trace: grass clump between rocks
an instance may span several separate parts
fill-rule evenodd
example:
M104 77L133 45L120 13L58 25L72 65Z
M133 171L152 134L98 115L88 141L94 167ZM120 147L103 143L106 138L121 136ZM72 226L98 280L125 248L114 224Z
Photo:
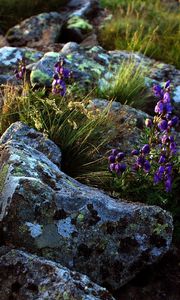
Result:
M146 89L145 83L144 72L140 64L138 67L133 60L124 60L120 66L115 76L112 76L108 81L103 79L100 80L101 83L99 88L97 88L97 96L101 98L105 98L112 99L119 102L123 104L127 104L138 108L142 107L146 99Z
M104 24L101 28L99 34L99 39L103 47L109 50L119 49L133 51L139 51L146 55L161 61L175 65L178 69L180 66L180 16L176 7L170 9L166 4L161 1L154 0L150 1L146 0L126 0L128 1L121 0L113 1L105 0L101 0L101 5L110 9L112 13L112 18L106 22Z

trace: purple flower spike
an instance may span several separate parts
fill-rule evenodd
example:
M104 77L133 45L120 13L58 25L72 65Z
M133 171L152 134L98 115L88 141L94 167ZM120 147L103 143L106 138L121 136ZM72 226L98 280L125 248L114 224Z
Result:
M115 156L111 155L108 157L108 161L111 163L115 163Z
M121 161L125 156L126 155L122 152L118 152L120 153L117 153L116 158L116 160Z
M149 144L145 144L142 148L141 150L143 154L148 154L150 152L150 148Z
M163 131L167 129L168 125L167 121L165 120L161 120L163 121L159 122L158 127L160 130L161 131Z

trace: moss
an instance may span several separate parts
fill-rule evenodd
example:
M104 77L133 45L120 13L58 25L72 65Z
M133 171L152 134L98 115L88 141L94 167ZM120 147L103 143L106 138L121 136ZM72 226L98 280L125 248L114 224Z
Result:
M77 16L74 16L68 20L68 29L72 29L75 28L80 29L84 31L91 31L93 28L91 24L86 20L82 18Z
M3 166L0 173L0 193L2 193L4 186L7 176L9 168L9 166L10 165L7 164L3 165Z
M45 85L45 84L51 80L50 76L49 76L43 72L39 70L32 70L30 77L30 79L32 83L32 84L37 82L41 82L40 83Z
M22 169L23 168L17 167L15 167L13 171L13 176L18 176L16 177L20 176L18 177L23 176L25 175Z

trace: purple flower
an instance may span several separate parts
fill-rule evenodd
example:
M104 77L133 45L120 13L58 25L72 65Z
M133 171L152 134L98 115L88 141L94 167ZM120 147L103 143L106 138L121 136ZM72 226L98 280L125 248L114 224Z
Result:
M159 159L159 163L161 164L166 162L166 158L165 155L161 155Z
M163 90L160 85L154 85L153 87L154 95L157 97L162 97L163 95Z
M121 162L120 167L121 173L123 173L126 169L126 164L122 163Z
M172 182L170 176L165 182L165 186L166 192L170 192L172 189Z
M169 79L165 84L164 88L166 89L169 88L171 81Z
M180 119L176 116L174 116L168 123L168 124L170 127L174 127L178 124L179 120Z
M109 169L111 172L115 171L115 168L116 164L115 163L111 163L109 167Z
M169 164L165 167L165 170L166 174L170 175L172 172L172 166L173 165Z
M115 165L115 171L117 175L119 175L121 171L121 167L119 163Z
M150 170L151 166L149 161L147 159L144 163L143 168L146 173L148 173Z
M112 149L111 152L112 155L116 156L117 155L119 151L116 149Z
M16 72L14 72L17 79L20 80L18 79L22 80L24 78L26 71L26 67L25 60L23 57L22 60L19 60L18 58L18 68L14 71Z
M145 126L149 128L153 127L152 126L152 120L148 118L145 120Z
M167 129L168 125L167 121L165 120L160 121L158 124L158 128L161 130L159 131L163 131Z
M154 176L154 183L157 184L161 181L161 179L158 173L155 173Z
M143 167L145 160L146 159L142 156L139 156L137 159L136 163L139 167Z
M171 104L169 103L165 103L164 106L164 112L168 113L172 113L173 108Z
M108 157L108 161L111 163L115 163L115 156L111 155Z
M120 153L117 153L116 158L116 160L121 161L125 156L126 155L122 152L118 152Z
M170 94L167 92L165 92L163 98L163 102L166 103L170 103L171 99L170 101Z
M149 144L145 144L142 148L141 150L143 154L148 154L150 152L150 148Z
M170 146L170 150L171 154L175 154L177 151L176 147L176 143L174 142L170 143L170 144L169 148Z
M164 134L161 138L161 140L162 144L166 144L169 140L169 136L168 138L167 134Z
M165 171L165 167L164 166L160 166L158 169L158 174L163 174Z
M164 105L162 101L161 101L157 102L157 103L155 107L155 113L162 114L164 110Z
M139 150L134 149L134 150L131 151L131 154L134 155L139 155Z
M64 96L66 91L66 85L64 81L60 79L54 79L52 85L52 92L55 94L61 94L59 95Z

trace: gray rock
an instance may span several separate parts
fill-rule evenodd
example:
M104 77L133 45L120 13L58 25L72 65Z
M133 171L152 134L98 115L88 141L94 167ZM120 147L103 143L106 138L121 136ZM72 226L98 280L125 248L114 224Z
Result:
M51 80L54 68L54 63L59 59L59 55L65 57L67 61L67 65L73 72L78 72L78 76L76 77L76 81L84 85L86 89L91 90L95 86L101 89L108 86L111 79L113 78L122 62L131 59L136 62L137 66L141 65L142 69L146 73L145 81L149 94L152 95L152 88L153 84L163 84L168 79L170 79L175 89L172 99L177 102L178 94L180 83L180 71L174 68L174 66L161 63L147 57L141 54L124 51L105 51L101 46L87 47L80 46L76 48L74 42L70 48L70 42L63 47L60 53L52 52L46 53L38 63L34 67L31 74L31 81L33 85L37 83L43 85L50 85ZM154 97L150 97L146 106L151 108L151 113L153 113L154 104L151 104ZM68 52L64 50L68 48Z
M25 58L27 64L33 63L39 60L43 55L43 53L29 48L19 48L6 46L1 48L0 49L0 73L1 71L0 78L0 84L8 81L11 80L13 81L12 76L14 76L14 72L17 66L18 60L19 59ZM15 82L15 77L14 80Z
M49 156L40 149L40 152L31 138L28 143L28 132L32 130L18 121L4 133L0 141L0 167L1 181L0 190L1 194L0 203L1 210L0 219L0 231L3 243L12 245L57 261L69 268L90 276L91 279L99 284L111 286L113 289L117 289L132 278L146 265L157 261L170 247L173 227L171 214L156 206L125 202L121 200L113 199L97 189L88 187L65 175L52 160L55 146L51 148L49 143Z
M74 9L74 11L69 15L72 16L77 16L82 18L87 16L92 15L95 13L97 17L97 12L99 8L99 1L97 0L71 0L68 5L69 7Z
M55 262L21 251L8 249L5 246L0 249L0 299L5 300L11 299L22 300L48 300L46 299L55 300L71 300L69 299L78 300L112 300L114 299L106 289L101 287L94 283L86 276L70 270Z
M38 45L47 45L51 43L55 43L59 37L63 21L63 19L62 15L56 12L50 12L48 13L42 13L38 15L34 16L31 17L23 21L19 24L11 28L7 33L7 39L10 45L15 46L23 46L27 45L32 47L33 42L33 46Z
M81 43L88 35L93 30L93 26L91 25L87 19L74 15L73 15L66 21L62 28L60 39L63 42L73 41L79 43Z

